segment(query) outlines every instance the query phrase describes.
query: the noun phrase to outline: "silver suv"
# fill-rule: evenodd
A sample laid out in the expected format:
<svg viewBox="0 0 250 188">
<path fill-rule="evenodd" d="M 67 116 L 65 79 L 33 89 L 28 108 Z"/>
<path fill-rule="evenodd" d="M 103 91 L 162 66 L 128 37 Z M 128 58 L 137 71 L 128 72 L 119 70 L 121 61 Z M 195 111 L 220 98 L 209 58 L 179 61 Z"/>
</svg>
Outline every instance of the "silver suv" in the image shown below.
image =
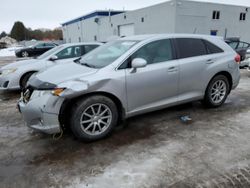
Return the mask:
<svg viewBox="0 0 250 188">
<path fill-rule="evenodd" d="M 28 88 L 23 94 L 18 106 L 28 126 L 34 129 L 51 134 L 58 133 L 65 128 L 70 128 L 78 139 L 86 141 L 93 141 L 106 137 L 123 120 L 129 117 L 165 108 L 171 106 L 191 101 L 202 100 L 208 107 L 219 107 L 224 103 L 231 90 L 236 88 L 240 79 L 239 65 L 240 57 L 222 39 L 210 36 L 179 34 L 168 34 L 164 35 L 143 35 L 123 38 L 106 44 L 96 49 L 85 56 L 79 61 L 55 66 L 34 76 L 28 83 Z"/>
</svg>

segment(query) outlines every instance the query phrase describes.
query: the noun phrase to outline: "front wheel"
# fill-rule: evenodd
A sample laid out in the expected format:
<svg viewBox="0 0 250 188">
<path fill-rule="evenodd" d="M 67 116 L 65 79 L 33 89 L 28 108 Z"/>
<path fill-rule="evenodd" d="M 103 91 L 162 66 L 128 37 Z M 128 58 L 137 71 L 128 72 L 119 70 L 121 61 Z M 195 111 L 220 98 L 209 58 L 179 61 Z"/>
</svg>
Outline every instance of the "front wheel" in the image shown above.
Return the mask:
<svg viewBox="0 0 250 188">
<path fill-rule="evenodd" d="M 25 51 L 21 53 L 22 55 L 22 57 L 29 57 L 29 53 L 26 51 Z"/>
<path fill-rule="evenodd" d="M 101 139 L 109 135 L 117 124 L 118 120 L 118 113 L 117 108 L 114 102 L 110 99 L 104 96 L 97 95 L 99 96 L 93 96 L 85 98 L 77 102 L 73 107 L 71 113 L 72 111 L 70 126 L 71 124 L 71 129 L 74 135 L 79 139 L 83 141 L 88 141 L 86 142 L 95 141 Z"/>
<path fill-rule="evenodd" d="M 203 101 L 206 106 L 214 108 L 219 107 L 226 101 L 227 97 L 230 92 L 230 88 L 228 79 L 226 76 L 222 75 L 217 75 L 219 76 L 215 76 L 210 82 L 206 90 L 205 96 Z"/>
<path fill-rule="evenodd" d="M 29 72 L 31 73 L 26 73 L 25 76 L 24 74 L 20 80 L 20 88 L 23 89 L 25 88 L 29 79 L 34 73 L 35 72 Z"/>
</svg>

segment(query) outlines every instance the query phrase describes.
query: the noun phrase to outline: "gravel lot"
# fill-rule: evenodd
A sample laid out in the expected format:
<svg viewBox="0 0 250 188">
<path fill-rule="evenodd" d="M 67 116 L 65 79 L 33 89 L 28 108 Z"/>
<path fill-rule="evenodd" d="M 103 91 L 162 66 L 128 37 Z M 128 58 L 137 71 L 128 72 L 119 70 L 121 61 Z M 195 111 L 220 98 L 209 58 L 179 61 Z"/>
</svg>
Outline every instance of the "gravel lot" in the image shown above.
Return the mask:
<svg viewBox="0 0 250 188">
<path fill-rule="evenodd" d="M 70 133 L 65 135 L 59 140 L 53 140 L 51 136 L 36 133 L 26 127 L 16 108 L 16 103 L 19 97 L 19 92 L 0 92 L 0 187 L 16 187 L 21 188 L 34 187 L 38 188 L 51 187 L 100 187 L 104 188 L 133 187 L 195 187 L 199 188 L 206 187 L 250 187 L 250 72 L 242 69 L 242 77 L 240 85 L 230 96 L 224 106 L 218 109 L 206 109 L 198 102 L 175 107 L 129 119 L 126 127 L 117 129 L 111 137 L 101 141 L 89 144 L 77 142 Z M 190 124 L 183 124 L 179 118 L 183 115 L 190 115 L 194 121 Z M 12 62 L 15 58 L 0 58 L 0 65 Z"/>
</svg>

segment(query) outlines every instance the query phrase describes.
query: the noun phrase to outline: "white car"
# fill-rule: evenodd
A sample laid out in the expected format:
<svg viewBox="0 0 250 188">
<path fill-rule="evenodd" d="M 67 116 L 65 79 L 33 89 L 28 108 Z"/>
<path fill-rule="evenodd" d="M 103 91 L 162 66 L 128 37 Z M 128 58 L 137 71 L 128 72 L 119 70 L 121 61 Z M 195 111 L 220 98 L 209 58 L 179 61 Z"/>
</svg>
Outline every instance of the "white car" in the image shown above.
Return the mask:
<svg viewBox="0 0 250 188">
<path fill-rule="evenodd" d="M 246 51 L 246 55 L 245 60 L 243 60 L 240 64 L 240 68 L 245 68 L 250 66 L 250 49 L 249 49 Z"/>
<path fill-rule="evenodd" d="M 93 42 L 95 43 L 78 43 L 64 44 L 56 47 L 48 51 L 35 59 L 31 59 L 20 61 L 15 62 L 0 68 L 0 90 L 16 90 L 24 88 L 27 82 L 31 76 L 35 73 L 48 68 L 55 65 L 63 63 L 71 62 L 74 60 L 100 46 L 103 43 L 99 43 Z"/>
</svg>

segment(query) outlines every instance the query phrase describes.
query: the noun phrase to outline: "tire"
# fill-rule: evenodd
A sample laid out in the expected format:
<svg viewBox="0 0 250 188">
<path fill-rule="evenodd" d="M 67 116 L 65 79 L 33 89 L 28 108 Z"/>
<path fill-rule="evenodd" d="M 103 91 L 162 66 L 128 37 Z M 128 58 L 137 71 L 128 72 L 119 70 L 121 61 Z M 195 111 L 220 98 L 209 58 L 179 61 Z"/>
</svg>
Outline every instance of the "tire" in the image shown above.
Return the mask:
<svg viewBox="0 0 250 188">
<path fill-rule="evenodd" d="M 24 57 L 29 57 L 29 53 L 26 51 L 25 51 L 21 53 L 21 56 Z"/>
<path fill-rule="evenodd" d="M 26 73 L 25 76 L 24 74 L 20 80 L 20 88 L 23 89 L 25 88 L 27 83 L 29 79 L 34 73 L 35 72 L 29 72 L 31 73 Z"/>
<path fill-rule="evenodd" d="M 70 127 L 75 137 L 82 141 L 90 142 L 99 140 L 104 138 L 111 134 L 111 133 L 118 122 L 118 110 L 116 105 L 111 99 L 104 96 L 98 95 L 87 97 L 75 103 L 71 111 Z"/>
<path fill-rule="evenodd" d="M 217 75 L 211 80 L 206 90 L 205 95 L 203 102 L 205 105 L 206 106 L 210 108 L 216 108 L 221 106 L 222 105 L 223 105 L 227 98 L 229 93 L 230 93 L 230 87 L 229 82 L 227 77 L 223 75 Z"/>
</svg>

